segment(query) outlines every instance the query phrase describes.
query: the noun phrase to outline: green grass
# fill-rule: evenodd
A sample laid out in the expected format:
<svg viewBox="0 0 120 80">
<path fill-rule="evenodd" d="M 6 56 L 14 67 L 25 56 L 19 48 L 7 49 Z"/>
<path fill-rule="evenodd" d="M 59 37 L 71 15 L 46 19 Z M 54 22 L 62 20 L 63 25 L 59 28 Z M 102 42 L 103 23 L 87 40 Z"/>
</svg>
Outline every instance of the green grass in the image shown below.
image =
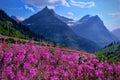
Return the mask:
<svg viewBox="0 0 120 80">
<path fill-rule="evenodd" d="M 115 43 L 117 44 L 112 44 L 99 51 L 95 53 L 97 58 L 101 61 L 105 61 L 106 60 L 113 63 L 114 62 L 120 61 L 120 43 Z"/>
<path fill-rule="evenodd" d="M 13 24 L 11 22 L 7 21 L 0 21 L 0 34 L 8 36 L 17 37 L 18 38 L 29 39 L 29 37 L 25 35 L 13 28 Z"/>
</svg>

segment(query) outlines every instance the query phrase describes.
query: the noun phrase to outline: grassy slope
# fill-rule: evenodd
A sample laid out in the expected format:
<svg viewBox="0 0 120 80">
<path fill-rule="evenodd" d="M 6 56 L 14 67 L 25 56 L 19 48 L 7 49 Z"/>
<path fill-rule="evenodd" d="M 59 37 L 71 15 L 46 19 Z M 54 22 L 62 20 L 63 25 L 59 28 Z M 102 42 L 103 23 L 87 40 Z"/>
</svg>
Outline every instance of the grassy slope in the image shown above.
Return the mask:
<svg viewBox="0 0 120 80">
<path fill-rule="evenodd" d="M 12 27 L 13 25 L 11 22 L 7 21 L 1 21 L 0 19 L 0 34 L 14 37 L 21 38 L 28 39 L 28 37 L 17 30 Z M 8 24 L 11 23 L 11 25 Z"/>
<path fill-rule="evenodd" d="M 2 10 L 0 8 L 0 34 L 3 35 L 15 37 L 20 38 L 25 38 L 23 39 L 29 38 L 27 36 L 20 32 L 17 28 L 18 27 L 23 27 L 21 26 L 15 21 L 10 17 Z"/>
<path fill-rule="evenodd" d="M 117 44 L 112 44 L 97 52 L 96 53 L 96 57 L 100 60 L 102 61 L 107 60 L 110 62 L 113 62 L 120 61 L 120 43 L 115 43 Z"/>
</svg>

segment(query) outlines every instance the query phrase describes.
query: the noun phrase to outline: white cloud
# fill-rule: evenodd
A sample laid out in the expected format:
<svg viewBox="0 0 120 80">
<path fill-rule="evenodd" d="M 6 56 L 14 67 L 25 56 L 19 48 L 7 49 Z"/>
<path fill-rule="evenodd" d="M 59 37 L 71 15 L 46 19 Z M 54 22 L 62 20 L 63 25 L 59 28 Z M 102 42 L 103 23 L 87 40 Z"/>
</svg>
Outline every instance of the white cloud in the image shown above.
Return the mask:
<svg viewBox="0 0 120 80">
<path fill-rule="evenodd" d="M 19 16 L 15 17 L 20 21 L 22 21 L 26 19 L 24 18 Z"/>
<path fill-rule="evenodd" d="M 114 13 L 110 13 L 107 15 L 114 16 L 120 16 L 120 12 L 116 12 Z"/>
<path fill-rule="evenodd" d="M 25 9 L 29 10 L 33 12 L 34 12 L 34 9 L 31 7 L 27 5 L 25 5 Z"/>
<path fill-rule="evenodd" d="M 42 8 L 46 6 L 48 6 L 50 8 L 56 8 L 54 7 L 58 5 L 62 5 L 68 7 L 69 7 L 69 5 L 67 1 L 65 0 L 23 0 L 24 2 L 37 6 L 38 8 Z"/>
<path fill-rule="evenodd" d="M 74 16 L 74 13 L 70 12 L 66 13 L 70 16 Z"/>
<path fill-rule="evenodd" d="M 84 2 L 80 1 L 70 0 L 71 5 L 76 6 L 82 8 L 91 8 L 95 6 L 95 2 L 94 1 Z"/>
</svg>

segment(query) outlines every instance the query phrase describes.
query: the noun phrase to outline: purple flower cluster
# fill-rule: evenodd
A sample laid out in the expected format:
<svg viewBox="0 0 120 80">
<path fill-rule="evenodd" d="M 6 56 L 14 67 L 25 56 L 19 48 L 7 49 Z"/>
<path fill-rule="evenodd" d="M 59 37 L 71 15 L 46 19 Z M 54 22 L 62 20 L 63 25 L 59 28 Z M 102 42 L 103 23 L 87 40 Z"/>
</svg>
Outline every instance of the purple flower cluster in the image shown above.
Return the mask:
<svg viewBox="0 0 120 80">
<path fill-rule="evenodd" d="M 114 63 L 108 63 L 107 61 L 103 62 L 101 62 L 97 59 L 96 59 L 94 54 L 90 54 L 85 52 L 83 52 L 76 50 L 71 50 L 71 49 L 47 46 L 43 46 L 24 44 L 8 44 L 0 43 L 0 79 L 9 80 L 120 80 L 120 62 Z M 51 51 L 52 48 L 52 53 Z"/>
</svg>

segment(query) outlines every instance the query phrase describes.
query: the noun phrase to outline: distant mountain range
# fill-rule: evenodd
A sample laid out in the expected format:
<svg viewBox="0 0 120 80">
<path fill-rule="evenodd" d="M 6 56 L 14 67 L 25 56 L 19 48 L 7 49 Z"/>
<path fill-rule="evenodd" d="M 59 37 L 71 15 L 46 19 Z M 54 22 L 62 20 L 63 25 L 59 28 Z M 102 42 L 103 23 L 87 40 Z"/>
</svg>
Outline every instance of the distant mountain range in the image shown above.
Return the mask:
<svg viewBox="0 0 120 80">
<path fill-rule="evenodd" d="M 85 16 L 79 20 L 72 26 L 72 30 L 77 34 L 80 36 L 81 36 L 87 39 L 91 40 L 95 42 L 102 47 L 103 47 L 115 41 L 118 41 L 118 38 L 111 33 L 106 27 L 103 22 L 100 18 L 100 17 L 96 15 L 97 16 L 93 16 L 87 15 Z"/>
<path fill-rule="evenodd" d="M 60 16 L 53 11 L 52 9 L 48 9 L 46 6 L 45 8 L 36 14 L 34 15 L 22 22 L 22 24 L 26 25 L 35 33 L 39 35 L 41 35 L 45 37 L 47 39 L 55 42 L 63 46 L 66 46 L 71 48 L 78 49 L 90 52 L 92 52 L 99 49 L 99 47 L 96 43 L 92 41 L 79 36 L 74 33 L 71 28 L 67 25 L 68 23 L 69 22 L 74 20 L 70 19 L 69 19 L 62 16 Z"/>
<path fill-rule="evenodd" d="M 117 29 L 113 30 L 112 33 L 119 38 L 120 41 L 120 28 Z"/>
<path fill-rule="evenodd" d="M 12 16 L 10 17 L 18 23 L 22 22 L 15 16 Z"/>
</svg>

